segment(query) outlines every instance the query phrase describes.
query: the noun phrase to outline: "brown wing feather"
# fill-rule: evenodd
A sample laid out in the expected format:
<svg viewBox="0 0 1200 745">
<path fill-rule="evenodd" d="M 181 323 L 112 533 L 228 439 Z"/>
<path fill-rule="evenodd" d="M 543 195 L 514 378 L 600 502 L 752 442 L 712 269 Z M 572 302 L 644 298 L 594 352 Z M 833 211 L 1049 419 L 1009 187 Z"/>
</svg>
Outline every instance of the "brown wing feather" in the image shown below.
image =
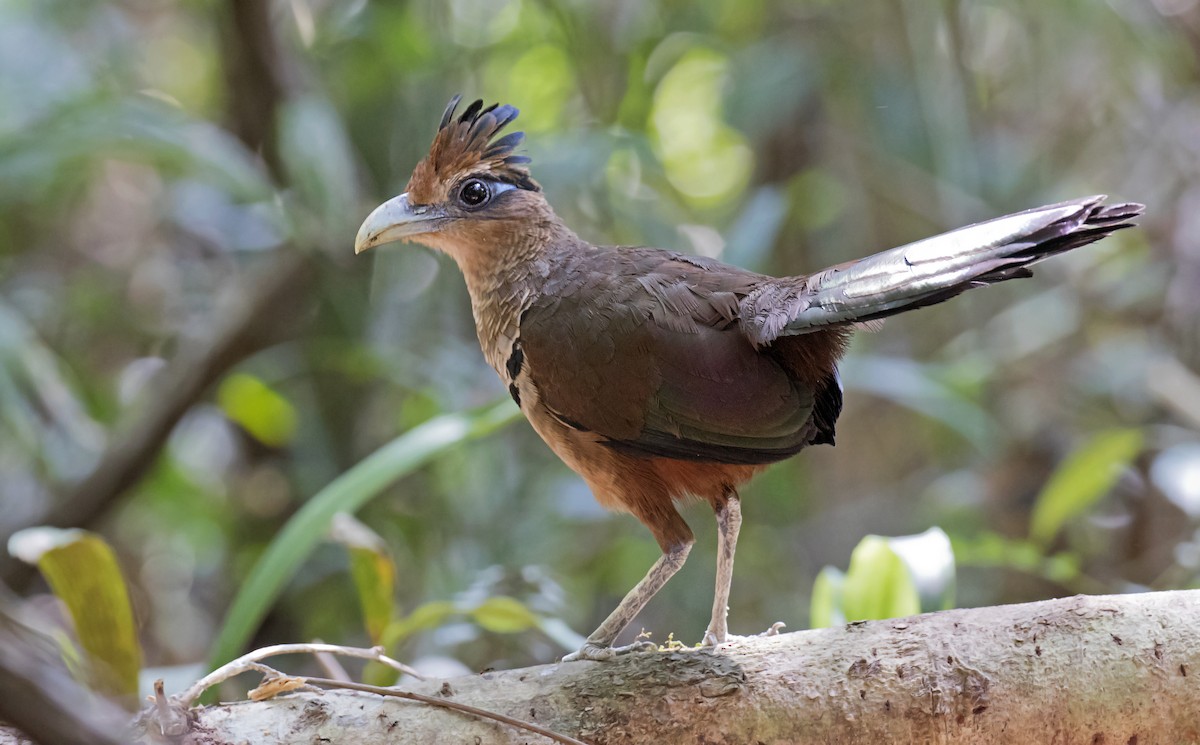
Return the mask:
<svg viewBox="0 0 1200 745">
<path fill-rule="evenodd" d="M 791 455 L 815 439 L 813 387 L 789 372 L 783 361 L 770 353 L 756 351 L 737 325 L 736 303 L 761 277 L 714 262 L 650 249 L 601 248 L 570 258 L 552 274 L 557 280 L 521 315 L 520 342 L 541 405 L 568 426 L 597 433 L 616 449 L 643 455 L 722 463 L 751 464 L 771 462 Z"/>
</svg>

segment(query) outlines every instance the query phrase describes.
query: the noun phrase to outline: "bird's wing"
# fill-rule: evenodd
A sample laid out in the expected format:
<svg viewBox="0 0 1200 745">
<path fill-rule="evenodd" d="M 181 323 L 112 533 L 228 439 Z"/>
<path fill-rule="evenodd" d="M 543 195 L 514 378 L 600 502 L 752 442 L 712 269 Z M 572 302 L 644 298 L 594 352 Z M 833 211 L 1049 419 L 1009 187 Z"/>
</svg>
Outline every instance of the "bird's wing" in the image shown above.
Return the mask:
<svg viewBox="0 0 1200 745">
<path fill-rule="evenodd" d="M 648 249 L 597 249 L 595 253 L 564 263 L 546 289 L 521 316 L 518 340 L 528 375 L 538 394 L 537 405 L 567 426 L 592 433 L 614 448 L 649 456 L 744 464 L 773 462 L 796 452 L 813 439 L 813 391 L 794 380 L 774 359 L 755 350 L 735 323 L 738 300 L 758 276 L 711 262 Z"/>
</svg>

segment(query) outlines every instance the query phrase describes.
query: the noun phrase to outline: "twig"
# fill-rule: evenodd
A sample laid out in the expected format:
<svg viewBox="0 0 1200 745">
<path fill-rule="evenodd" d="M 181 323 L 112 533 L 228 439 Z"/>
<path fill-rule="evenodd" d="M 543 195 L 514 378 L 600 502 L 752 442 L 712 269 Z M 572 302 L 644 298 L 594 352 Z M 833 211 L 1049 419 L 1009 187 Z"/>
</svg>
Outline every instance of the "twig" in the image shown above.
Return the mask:
<svg viewBox="0 0 1200 745">
<path fill-rule="evenodd" d="M 424 679 L 416 670 L 384 654 L 382 647 L 359 648 L 320 643 L 274 645 L 254 650 L 218 668 L 202 678 L 172 700 L 174 706 L 186 709 L 207 689 L 244 672 L 257 671 L 269 677 L 292 677 L 304 680 L 308 684 L 374 693 L 380 695 L 407 699 L 455 710 L 500 722 L 544 736 L 566 745 L 588 745 L 586 742 L 542 728 L 535 724 L 465 704 L 395 689 L 327 678 L 303 676 L 287 676 L 271 667 L 261 664 L 260 660 L 279 655 L 300 653 L 317 655 L 328 654 L 374 660 L 419 679 Z"/>
<path fill-rule="evenodd" d="M 327 652 L 318 652 L 314 655 L 316 663 L 325 671 L 326 677 L 338 680 L 349 681 L 354 680 L 335 656 Z M 319 639 L 315 643 L 323 643 Z"/>
<path fill-rule="evenodd" d="M 466 704 L 407 691 L 364 684 L 319 678 L 305 677 L 306 683 L 333 688 L 339 688 L 374 693 L 383 696 L 402 698 L 467 713 L 479 717 L 496 721 L 543 736 L 565 745 L 590 745 L 587 742 L 544 728 L 532 723 Z"/>
<path fill-rule="evenodd" d="M 155 714 L 161 733 L 169 737 L 176 737 L 185 734 L 188 730 L 189 726 L 185 707 L 172 704 L 165 694 L 163 679 L 157 679 L 154 684 L 154 694 L 153 699 L 155 706 Z"/>
<path fill-rule="evenodd" d="M 416 670 L 384 654 L 382 647 L 366 648 L 349 647 L 321 643 L 287 644 L 274 645 L 254 650 L 212 671 L 173 699 L 184 707 L 190 706 L 205 690 L 211 687 L 242 673 L 256 670 L 263 671 L 258 661 L 269 657 L 287 654 L 308 654 L 327 653 L 376 661 L 419 679 L 425 679 Z"/>
</svg>

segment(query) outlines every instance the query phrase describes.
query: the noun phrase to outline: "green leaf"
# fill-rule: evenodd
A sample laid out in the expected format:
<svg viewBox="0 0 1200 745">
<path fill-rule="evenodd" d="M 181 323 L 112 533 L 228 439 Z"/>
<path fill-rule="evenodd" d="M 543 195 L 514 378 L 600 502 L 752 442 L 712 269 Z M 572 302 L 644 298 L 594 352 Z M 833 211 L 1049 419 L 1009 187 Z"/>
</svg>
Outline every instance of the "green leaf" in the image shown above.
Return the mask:
<svg viewBox="0 0 1200 745">
<path fill-rule="evenodd" d="M 362 610 L 366 629 L 373 644 L 379 644 L 385 630 L 391 621 L 395 607 L 394 596 L 396 568 L 382 538 L 367 526 L 349 514 L 342 512 L 334 516 L 331 531 L 331 538 L 345 546 L 349 554 L 351 571 Z"/>
<path fill-rule="evenodd" d="M 847 621 L 884 619 L 912 615 L 920 612 L 920 599 L 912 578 L 904 562 L 889 545 L 888 539 L 880 536 L 870 535 L 864 538 L 853 551 L 842 589 L 842 610 Z"/>
<path fill-rule="evenodd" d="M 1084 512 L 1112 489 L 1120 474 L 1143 449 L 1144 433 L 1135 429 L 1112 429 L 1099 433 L 1069 456 L 1056 470 L 1037 498 L 1031 515 L 1030 539 L 1043 548 L 1053 540 L 1065 522 Z"/>
<path fill-rule="evenodd" d="M 89 686 L 103 693 L 123 699 L 132 706 L 136 706 L 141 653 L 126 583 L 112 550 L 101 537 L 85 531 L 39 527 L 23 530 L 13 535 L 9 542 L 10 553 L 38 567 L 54 593 L 67 607 L 75 627 L 75 634 L 87 657 L 86 668 Z"/>
<path fill-rule="evenodd" d="M 998 567 L 1033 573 L 1037 573 L 1044 559 L 1043 552 L 1030 541 L 1022 539 L 1011 539 L 991 531 L 984 531 L 969 538 L 959 538 L 954 541 L 954 552 L 960 565 L 978 567 Z"/>
<path fill-rule="evenodd" d="M 842 596 L 845 578 L 845 574 L 833 566 L 825 566 L 815 579 L 810 600 L 810 628 L 823 628 L 845 624 L 846 619 L 842 612 Z"/>
<path fill-rule="evenodd" d="M 392 621 L 386 628 L 377 643 L 386 649 L 393 650 L 412 635 L 443 626 L 452 618 L 461 615 L 462 611 L 458 604 L 448 601 L 440 600 L 427 602 L 418 606 L 408 616 Z M 396 670 L 372 661 L 364 668 L 363 675 L 364 682 L 384 686 L 393 685 L 399 676 Z"/>
<path fill-rule="evenodd" d="M 294 573 L 324 536 L 334 515 L 339 512 L 354 512 L 399 478 L 413 471 L 429 460 L 466 441 L 485 436 L 517 419 L 521 412 L 506 396 L 502 401 L 472 412 L 443 415 L 422 424 L 384 446 L 323 488 L 289 520 L 270 544 L 241 587 L 227 615 L 210 656 L 210 663 L 214 668 L 232 659 L 244 646 Z"/>
<path fill-rule="evenodd" d="M 486 630 L 495 633 L 515 633 L 537 627 L 539 623 L 539 617 L 520 601 L 508 596 L 495 596 L 487 599 L 469 613 L 473 620 Z"/>
<path fill-rule="evenodd" d="M 449 618 L 459 612 L 457 606 L 449 601 L 432 601 L 420 605 L 405 617 L 391 624 L 384 635 L 382 643 L 386 647 L 390 649 L 396 644 L 415 633 L 439 627 Z"/>
<path fill-rule="evenodd" d="M 955 538 L 953 542 L 956 559 L 959 565 L 986 568 L 1000 568 L 1023 572 L 1060 584 L 1075 592 L 1092 594 L 1104 591 L 1104 586 L 1083 574 L 1081 559 L 1076 553 L 1065 551 L 1046 556 L 1043 548 L 1026 539 L 1010 539 L 993 532 L 985 531 L 969 538 Z"/>
<path fill-rule="evenodd" d="M 262 443 L 271 447 L 282 447 L 292 440 L 297 426 L 297 413 L 289 401 L 257 377 L 244 373 L 229 375 L 221 384 L 217 393 L 218 404 L 226 415 Z"/>
</svg>

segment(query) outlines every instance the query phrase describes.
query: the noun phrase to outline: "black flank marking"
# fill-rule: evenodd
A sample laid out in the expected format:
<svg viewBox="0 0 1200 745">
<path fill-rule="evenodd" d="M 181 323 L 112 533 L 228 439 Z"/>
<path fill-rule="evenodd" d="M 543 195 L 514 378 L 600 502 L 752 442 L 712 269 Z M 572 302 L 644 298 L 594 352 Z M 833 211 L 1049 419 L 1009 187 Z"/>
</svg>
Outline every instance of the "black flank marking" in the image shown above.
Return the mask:
<svg viewBox="0 0 1200 745">
<path fill-rule="evenodd" d="M 519 338 L 513 343 L 509 358 L 506 363 L 506 370 L 509 376 L 510 381 L 515 381 L 523 366 L 524 360 L 524 355 Z"/>
<path fill-rule="evenodd" d="M 524 362 L 524 355 L 519 338 L 513 342 L 509 358 L 504 365 L 509 378 L 508 392 L 520 408 L 521 404 L 519 389 L 516 384 L 516 379 L 522 370 Z"/>
<path fill-rule="evenodd" d="M 835 445 L 835 425 L 843 406 L 843 394 L 840 378 L 836 371 L 824 378 L 815 396 L 813 419 L 817 427 L 817 431 L 811 443 Z"/>
</svg>

